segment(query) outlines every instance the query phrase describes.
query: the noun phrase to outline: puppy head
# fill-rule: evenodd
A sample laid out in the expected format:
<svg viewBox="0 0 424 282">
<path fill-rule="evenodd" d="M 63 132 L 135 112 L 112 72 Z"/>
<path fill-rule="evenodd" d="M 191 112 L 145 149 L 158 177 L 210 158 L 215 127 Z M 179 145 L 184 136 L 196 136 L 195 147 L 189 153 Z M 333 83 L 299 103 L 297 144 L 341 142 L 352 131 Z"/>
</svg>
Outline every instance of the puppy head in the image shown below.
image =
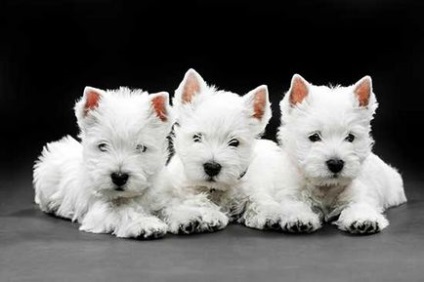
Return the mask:
<svg viewBox="0 0 424 282">
<path fill-rule="evenodd" d="M 251 159 L 253 147 L 255 140 L 264 130 L 271 116 L 271 112 L 267 87 L 262 85 L 243 96 L 225 91 L 221 91 L 212 86 L 208 86 L 200 75 L 191 68 L 186 74 L 177 90 L 173 101 L 175 106 L 177 125 L 175 129 L 175 137 L 174 141 L 176 153 L 182 161 L 187 178 L 195 185 L 224 190 L 234 185 L 244 174 L 248 168 Z"/>
<path fill-rule="evenodd" d="M 93 184 L 93 188 L 100 194 L 107 197 L 129 197 L 140 194 L 151 185 L 152 176 L 165 164 L 167 156 L 167 136 L 170 130 L 172 119 L 168 93 L 164 92 L 149 95 L 141 90 L 132 90 L 122 87 L 117 90 L 105 91 L 90 87 L 86 87 L 82 98 L 76 103 L 75 110 L 83 146 L 83 157 L 85 167 Z"/>
<path fill-rule="evenodd" d="M 294 75 L 291 82 L 291 86 L 280 104 L 282 114 L 278 137 L 281 146 L 286 149 L 305 177 L 317 186 L 345 185 L 357 176 L 364 160 L 370 153 L 373 141 L 370 135 L 371 128 L 370 124 L 378 104 L 372 89 L 372 77 L 366 76 L 353 85 L 347 87 L 335 86 L 337 87 L 315 86 L 309 83 L 299 75 Z"/>
</svg>

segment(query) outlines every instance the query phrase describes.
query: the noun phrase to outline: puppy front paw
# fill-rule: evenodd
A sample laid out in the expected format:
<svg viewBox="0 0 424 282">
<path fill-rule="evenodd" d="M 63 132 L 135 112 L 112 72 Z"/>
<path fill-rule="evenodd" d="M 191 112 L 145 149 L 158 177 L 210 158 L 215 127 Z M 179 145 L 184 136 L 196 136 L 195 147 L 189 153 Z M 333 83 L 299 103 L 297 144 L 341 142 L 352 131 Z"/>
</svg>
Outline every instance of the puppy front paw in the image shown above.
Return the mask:
<svg viewBox="0 0 424 282">
<path fill-rule="evenodd" d="M 370 234 L 377 233 L 381 231 L 379 221 L 365 220 L 363 221 L 355 221 L 348 226 L 346 231 L 353 234 Z"/>
<path fill-rule="evenodd" d="M 153 216 L 151 217 L 143 217 L 139 218 L 121 226 L 115 230 L 114 234 L 118 237 L 125 238 L 153 239 L 162 238 L 167 232 L 167 225 L 159 219 Z"/>
<path fill-rule="evenodd" d="M 295 233 L 310 233 L 318 229 L 318 228 L 315 224 L 310 221 L 294 220 L 296 221 L 293 221 L 285 222 L 281 227 L 284 232 Z"/>
<path fill-rule="evenodd" d="M 290 216 L 284 216 L 280 223 L 282 231 L 290 233 L 311 233 L 317 230 L 321 227 L 321 222 L 318 215 L 311 211 L 299 211 L 298 213 L 289 215 Z"/>
<path fill-rule="evenodd" d="M 281 209 L 277 206 L 272 206 L 272 205 L 265 207 L 266 206 L 261 207 L 253 205 L 250 205 L 246 210 L 239 220 L 239 222 L 250 228 L 262 230 L 268 229 L 273 230 L 281 230 L 280 222 L 281 218 Z"/>
<path fill-rule="evenodd" d="M 201 220 L 198 228 L 197 229 L 198 232 L 213 232 L 224 229 L 228 224 L 229 220 L 228 216 L 225 215 L 225 214 L 218 210 L 212 209 L 206 209 L 202 212 L 201 219 L 203 220 Z"/>
<path fill-rule="evenodd" d="M 102 233 L 109 233 L 113 232 L 112 226 L 99 221 L 87 220 L 85 218 L 81 224 L 81 225 L 79 228 L 80 231 L 84 231 L 85 232 L 101 234 Z"/>
<path fill-rule="evenodd" d="M 247 208 L 240 221 L 248 227 L 263 230 L 263 229 L 274 230 L 292 233 L 310 233 L 317 230 L 322 226 L 318 215 L 313 212 L 308 206 L 300 202 L 288 202 L 283 205 L 270 203 L 269 205 L 258 205 L 252 204 Z"/>
<path fill-rule="evenodd" d="M 227 216 L 223 213 L 218 210 L 213 209 L 209 208 L 198 208 L 189 213 L 185 213 L 174 216 L 168 219 L 168 232 L 175 234 L 187 234 L 209 232 L 213 232 L 224 229 L 227 225 L 229 220 Z"/>
<path fill-rule="evenodd" d="M 361 235 L 378 233 L 389 225 L 388 220 L 381 214 L 374 210 L 370 209 L 362 209 L 348 208 L 343 210 L 338 220 L 334 224 L 338 226 L 339 229 L 348 232 L 352 234 L 356 234 Z"/>
</svg>

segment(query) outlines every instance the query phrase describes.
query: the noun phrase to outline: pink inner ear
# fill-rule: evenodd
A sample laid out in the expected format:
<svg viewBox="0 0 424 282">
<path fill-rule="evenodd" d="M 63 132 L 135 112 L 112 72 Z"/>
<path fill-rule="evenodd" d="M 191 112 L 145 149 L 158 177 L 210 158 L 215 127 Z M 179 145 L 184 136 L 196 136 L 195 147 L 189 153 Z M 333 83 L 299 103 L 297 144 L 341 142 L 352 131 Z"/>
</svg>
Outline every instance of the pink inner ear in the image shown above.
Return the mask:
<svg viewBox="0 0 424 282">
<path fill-rule="evenodd" d="M 296 77 L 293 82 L 292 84 L 290 96 L 290 101 L 291 105 L 295 105 L 302 102 L 304 99 L 308 94 L 308 90 L 307 86 L 303 80 L 299 77 Z"/>
<path fill-rule="evenodd" d="M 182 100 L 183 103 L 189 103 L 193 100 L 192 99 L 196 93 L 200 92 L 200 87 L 199 82 L 197 78 L 194 73 L 189 73 L 186 79 L 186 81 L 183 89 Z"/>
<path fill-rule="evenodd" d="M 161 96 L 157 96 L 152 99 L 152 104 L 153 108 L 160 120 L 164 122 L 167 121 L 168 118 L 166 114 L 166 101 L 165 97 Z"/>
<path fill-rule="evenodd" d="M 93 110 L 98 107 L 99 102 L 100 98 L 100 94 L 98 92 L 91 90 L 92 91 L 88 91 L 85 96 L 86 96 L 86 102 L 84 108 L 84 114 L 87 115 L 87 113 L 91 110 Z"/>
<path fill-rule="evenodd" d="M 265 89 L 261 89 L 256 93 L 255 94 L 253 106 L 254 108 L 254 112 L 253 117 L 258 119 L 260 120 L 264 116 L 266 104 L 266 91 Z"/>
<path fill-rule="evenodd" d="M 354 91 L 358 99 L 360 107 L 366 107 L 369 103 L 369 101 L 371 93 L 371 85 L 369 80 L 368 79 L 364 79 L 356 88 L 355 91 Z"/>
</svg>

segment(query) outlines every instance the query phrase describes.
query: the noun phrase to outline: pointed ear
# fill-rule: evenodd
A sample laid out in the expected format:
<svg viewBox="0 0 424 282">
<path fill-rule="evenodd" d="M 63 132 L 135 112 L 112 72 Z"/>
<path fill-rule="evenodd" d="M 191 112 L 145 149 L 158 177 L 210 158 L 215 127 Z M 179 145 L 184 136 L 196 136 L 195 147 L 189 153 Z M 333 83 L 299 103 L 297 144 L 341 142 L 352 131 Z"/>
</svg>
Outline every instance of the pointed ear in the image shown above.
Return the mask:
<svg viewBox="0 0 424 282">
<path fill-rule="evenodd" d="M 249 93 L 245 95 L 245 100 L 248 105 L 248 107 L 251 107 L 253 111 L 252 117 L 257 118 L 255 119 L 261 120 L 264 118 L 266 111 L 269 106 L 268 89 L 266 85 L 262 85 L 249 92 Z"/>
<path fill-rule="evenodd" d="M 190 103 L 192 102 L 194 97 L 202 91 L 206 86 L 206 84 L 202 77 L 193 69 L 189 69 L 186 73 L 183 80 L 180 84 L 176 92 L 176 98 L 178 99 L 178 103 L 185 104 Z"/>
<path fill-rule="evenodd" d="M 367 107 L 369 105 L 370 99 L 372 92 L 372 80 L 370 76 L 365 76 L 357 82 L 354 86 L 354 93 L 359 102 L 359 106 L 363 107 Z"/>
<path fill-rule="evenodd" d="M 86 86 L 84 90 L 83 101 L 84 99 L 83 108 L 83 115 L 84 117 L 91 111 L 97 108 L 102 95 L 104 94 L 104 91 L 99 89 L 87 86 Z"/>
<path fill-rule="evenodd" d="M 262 85 L 247 93 L 243 98 L 246 105 L 249 110 L 250 116 L 253 119 L 255 126 L 259 128 L 257 129 L 258 133 L 262 132 L 265 128 L 271 116 L 271 109 L 269 99 L 268 89 L 266 85 Z"/>
<path fill-rule="evenodd" d="M 295 74 L 292 78 L 290 88 L 288 92 L 290 96 L 290 105 L 293 106 L 302 102 L 307 96 L 309 92 L 309 84 L 303 77 L 298 74 Z"/>
<path fill-rule="evenodd" d="M 89 113 L 97 109 L 102 98 L 106 92 L 103 90 L 87 86 L 86 86 L 84 90 L 84 94 L 76 103 L 74 109 L 78 124 L 79 128 L 84 132 L 84 128 L 95 121 L 94 117 Z"/>
<path fill-rule="evenodd" d="M 158 92 L 160 93 L 150 94 L 150 96 L 149 94 L 152 107 L 152 110 L 155 115 L 163 122 L 167 122 L 169 119 L 170 112 L 169 103 L 169 96 L 168 92 Z"/>
</svg>

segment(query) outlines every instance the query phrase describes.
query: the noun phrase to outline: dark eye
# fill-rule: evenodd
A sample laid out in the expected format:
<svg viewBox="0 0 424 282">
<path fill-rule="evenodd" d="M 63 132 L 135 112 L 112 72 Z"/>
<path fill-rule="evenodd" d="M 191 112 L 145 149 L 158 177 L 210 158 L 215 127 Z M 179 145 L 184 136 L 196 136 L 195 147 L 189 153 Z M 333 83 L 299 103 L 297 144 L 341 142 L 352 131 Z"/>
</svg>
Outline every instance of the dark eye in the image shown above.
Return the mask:
<svg viewBox="0 0 424 282">
<path fill-rule="evenodd" d="M 140 152 L 146 152 L 147 148 L 147 147 L 141 144 L 138 144 L 136 147 L 136 149 Z"/>
<path fill-rule="evenodd" d="M 234 139 L 230 140 L 228 145 L 230 146 L 237 147 L 238 147 L 240 143 L 237 139 Z"/>
<path fill-rule="evenodd" d="M 349 142 L 353 142 L 355 140 L 355 136 L 352 134 L 350 134 L 344 139 Z"/>
<path fill-rule="evenodd" d="M 193 137 L 193 141 L 196 142 L 201 142 L 202 136 L 200 133 L 199 134 L 195 134 Z"/>
<path fill-rule="evenodd" d="M 107 150 L 107 144 L 105 143 L 101 143 L 97 145 L 98 149 L 102 152 L 106 152 Z"/>
<path fill-rule="evenodd" d="M 321 138 L 318 133 L 315 133 L 309 136 L 309 140 L 312 142 L 316 142 L 321 141 Z"/>
</svg>

